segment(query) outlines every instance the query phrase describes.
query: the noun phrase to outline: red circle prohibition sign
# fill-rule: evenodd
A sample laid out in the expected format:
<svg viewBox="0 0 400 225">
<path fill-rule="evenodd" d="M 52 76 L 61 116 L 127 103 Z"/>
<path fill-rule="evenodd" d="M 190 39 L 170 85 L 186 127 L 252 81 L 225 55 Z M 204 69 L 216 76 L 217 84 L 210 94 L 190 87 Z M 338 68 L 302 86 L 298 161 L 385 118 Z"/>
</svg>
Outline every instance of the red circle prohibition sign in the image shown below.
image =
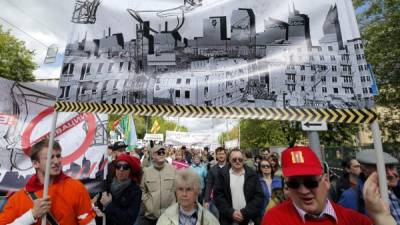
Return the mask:
<svg viewBox="0 0 400 225">
<path fill-rule="evenodd" d="M 96 121 L 95 116 L 91 113 L 85 113 L 85 120 L 88 125 L 88 129 L 87 134 L 82 144 L 74 151 L 70 154 L 62 157 L 62 165 L 68 165 L 77 159 L 84 154 L 87 149 L 89 148 L 92 143 L 93 139 L 95 135 L 96 127 Z M 21 142 L 23 151 L 28 155 L 29 155 L 31 148 L 31 142 L 30 140 L 33 130 L 40 121 L 47 116 L 51 115 L 54 111 L 54 107 L 49 107 L 41 112 L 35 117 L 31 121 L 23 132 L 22 134 L 22 138 Z"/>
</svg>

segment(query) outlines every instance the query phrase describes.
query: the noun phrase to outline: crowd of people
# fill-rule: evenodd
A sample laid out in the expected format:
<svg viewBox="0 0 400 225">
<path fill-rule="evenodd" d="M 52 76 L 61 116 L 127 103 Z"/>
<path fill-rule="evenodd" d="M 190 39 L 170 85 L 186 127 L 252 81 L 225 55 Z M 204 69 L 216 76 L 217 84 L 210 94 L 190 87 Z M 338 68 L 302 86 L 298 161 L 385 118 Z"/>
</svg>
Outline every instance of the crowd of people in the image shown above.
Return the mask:
<svg viewBox="0 0 400 225">
<path fill-rule="evenodd" d="M 375 152 L 371 150 L 359 151 L 355 157 L 343 161 L 343 176 L 333 180 L 328 171 L 324 169 L 317 155 L 309 147 L 289 147 L 280 154 L 263 150 L 258 157 L 238 149 L 227 150 L 221 146 L 211 152 L 207 147 L 203 149 L 193 149 L 182 146 L 178 148 L 159 145 L 127 152 L 124 142 L 117 142 L 109 146 L 109 163 L 107 169 L 107 177 L 104 183 L 104 191 L 90 195 L 81 183 L 63 174 L 61 163 L 61 146 L 55 141 L 51 159 L 49 197 L 43 197 L 43 184 L 48 140 L 44 140 L 32 146 L 31 159 L 36 172 L 25 187 L 11 196 L 0 215 L 0 224 L 40 224 L 40 218 L 46 215 L 49 225 L 58 224 L 157 225 L 283 225 L 309 224 L 368 225 L 389 225 L 400 224 L 400 184 L 396 167 L 398 160 L 385 152 L 384 156 L 388 183 L 390 205 L 386 205 L 379 193 Z"/>
</svg>

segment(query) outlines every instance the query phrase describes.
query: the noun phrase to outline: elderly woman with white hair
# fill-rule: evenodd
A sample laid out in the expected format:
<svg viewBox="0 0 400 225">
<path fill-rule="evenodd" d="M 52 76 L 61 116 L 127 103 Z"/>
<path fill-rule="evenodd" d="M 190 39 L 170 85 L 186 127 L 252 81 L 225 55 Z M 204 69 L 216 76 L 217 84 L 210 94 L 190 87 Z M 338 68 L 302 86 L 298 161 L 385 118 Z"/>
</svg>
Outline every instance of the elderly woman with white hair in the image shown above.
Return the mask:
<svg viewBox="0 0 400 225">
<path fill-rule="evenodd" d="M 185 169 L 177 171 L 176 184 L 176 196 L 178 202 L 172 205 L 162 214 L 158 220 L 157 225 L 220 225 L 219 221 L 206 209 L 203 208 L 197 201 L 198 196 L 200 193 L 200 179 L 199 175 L 190 169 Z"/>
</svg>

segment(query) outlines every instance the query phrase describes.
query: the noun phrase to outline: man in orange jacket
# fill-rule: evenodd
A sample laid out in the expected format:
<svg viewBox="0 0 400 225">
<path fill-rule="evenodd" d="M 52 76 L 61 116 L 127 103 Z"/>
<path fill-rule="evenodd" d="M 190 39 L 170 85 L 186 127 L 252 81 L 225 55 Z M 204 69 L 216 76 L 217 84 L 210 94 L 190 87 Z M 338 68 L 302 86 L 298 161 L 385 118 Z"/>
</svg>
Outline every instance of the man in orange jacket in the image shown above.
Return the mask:
<svg viewBox="0 0 400 225">
<path fill-rule="evenodd" d="M 20 225 L 37 224 L 41 224 L 41 217 L 46 215 L 48 224 L 71 225 L 95 225 L 94 219 L 95 215 L 92 206 L 88 192 L 82 183 L 67 176 L 62 172 L 61 155 L 61 147 L 59 143 L 55 141 L 53 148 L 51 160 L 50 179 L 50 183 L 48 197 L 42 199 L 43 193 L 43 187 L 49 140 L 45 139 L 32 146 L 30 154 L 32 164 L 36 171 L 36 174 L 32 176 L 25 187 L 11 196 L 0 215 L 0 225 L 7 224 L 16 224 Z"/>
</svg>

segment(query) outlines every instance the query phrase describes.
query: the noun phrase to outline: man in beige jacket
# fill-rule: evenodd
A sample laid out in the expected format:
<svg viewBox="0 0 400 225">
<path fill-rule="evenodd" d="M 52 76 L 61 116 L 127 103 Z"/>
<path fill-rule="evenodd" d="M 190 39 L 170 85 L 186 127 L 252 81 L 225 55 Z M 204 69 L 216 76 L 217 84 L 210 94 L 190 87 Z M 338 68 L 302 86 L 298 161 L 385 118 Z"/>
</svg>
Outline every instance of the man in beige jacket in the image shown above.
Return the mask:
<svg viewBox="0 0 400 225">
<path fill-rule="evenodd" d="M 140 224 L 145 225 L 156 225 L 158 219 L 163 212 L 171 205 L 176 202 L 175 193 L 175 184 L 176 172 L 174 168 L 165 161 L 165 148 L 159 145 L 155 145 L 151 150 L 152 161 L 152 165 L 144 169 L 144 171 L 141 183 L 142 197 L 142 201 L 144 209 L 144 215 L 141 220 Z"/>
</svg>

